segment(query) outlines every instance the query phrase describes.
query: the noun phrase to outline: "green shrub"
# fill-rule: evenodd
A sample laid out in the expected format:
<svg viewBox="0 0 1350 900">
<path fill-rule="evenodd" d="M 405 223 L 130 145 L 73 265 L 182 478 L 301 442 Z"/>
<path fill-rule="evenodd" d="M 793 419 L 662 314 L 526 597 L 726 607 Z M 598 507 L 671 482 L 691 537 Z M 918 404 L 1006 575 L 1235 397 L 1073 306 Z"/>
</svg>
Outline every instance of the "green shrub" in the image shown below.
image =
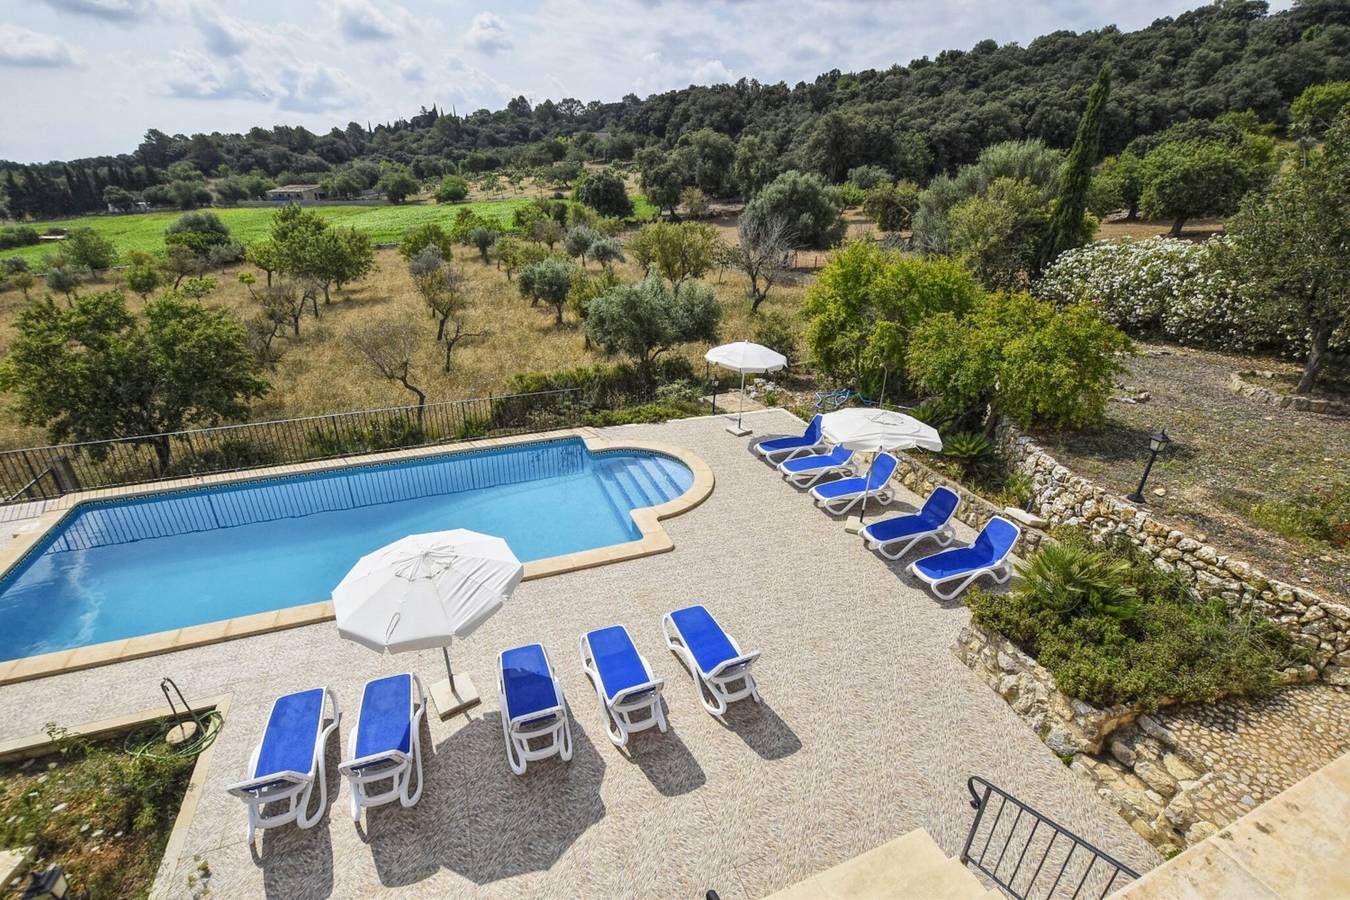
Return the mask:
<svg viewBox="0 0 1350 900">
<path fill-rule="evenodd" d="M 695 381 L 695 375 L 691 364 L 683 357 L 672 357 L 652 363 L 652 384 L 648 383 L 637 366 L 627 363 L 607 364 L 546 372 L 515 373 L 507 382 L 507 390 L 514 394 L 545 392 L 571 388 L 580 388 L 582 405 L 589 410 L 614 409 L 647 402 L 652 399 L 652 391 L 663 384 L 681 381 Z"/>
<path fill-rule="evenodd" d="M 604 410 L 588 413 L 583 417 L 583 424 L 594 427 L 647 423 L 658 423 L 699 414 L 701 409 L 694 404 L 682 403 L 661 403 L 657 402 L 613 410 Z"/>
<path fill-rule="evenodd" d="M 1255 696 L 1267 693 L 1276 685 L 1278 669 L 1307 655 L 1277 625 L 1258 616 L 1230 612 L 1221 598 L 1196 598 L 1176 575 L 1160 570 L 1125 542 L 1098 546 L 1083 531 L 1057 531 L 1064 543 L 1043 545 L 1020 570 L 1025 580 L 1004 596 L 976 589 L 966 596 L 975 623 L 1011 638 L 1053 674 L 1058 688 L 1071 696 L 1099 705 L 1129 702 L 1150 710 L 1165 702 L 1209 702 L 1224 696 Z"/>
</svg>

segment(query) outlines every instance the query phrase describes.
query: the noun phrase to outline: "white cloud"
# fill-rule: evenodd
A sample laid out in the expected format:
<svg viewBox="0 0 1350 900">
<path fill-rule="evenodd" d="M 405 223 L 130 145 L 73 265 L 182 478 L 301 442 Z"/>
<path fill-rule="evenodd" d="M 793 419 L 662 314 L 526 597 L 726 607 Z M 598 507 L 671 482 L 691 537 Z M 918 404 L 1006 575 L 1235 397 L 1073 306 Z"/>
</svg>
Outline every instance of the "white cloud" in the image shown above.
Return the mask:
<svg viewBox="0 0 1350 900">
<path fill-rule="evenodd" d="M 210 51 L 219 56 L 237 56 L 258 43 L 261 36 L 259 30 L 242 21 L 223 14 L 213 7 L 198 3 L 192 7 L 192 19 Z"/>
<path fill-rule="evenodd" d="M 421 59 L 415 55 L 407 52 L 403 52 L 398 55 L 396 66 L 403 79 L 410 82 L 420 82 L 425 80 L 425 68 Z"/>
<path fill-rule="evenodd" d="M 17 25 L 0 24 L 0 65 L 35 68 L 54 68 L 73 67 L 78 64 L 78 53 L 72 46 L 59 37 L 34 31 Z"/>
<path fill-rule="evenodd" d="M 503 20 L 489 10 L 477 13 L 465 34 L 465 38 L 469 45 L 489 56 L 503 50 L 509 49 L 514 45 L 509 31 Z"/>
<path fill-rule="evenodd" d="M 340 70 L 325 64 L 296 62 L 283 66 L 278 79 L 281 94 L 277 103 L 280 109 L 296 112 L 324 112 L 354 107 L 369 99 L 369 94 Z"/>
<path fill-rule="evenodd" d="M 400 8 L 394 7 L 392 13 L 387 14 L 368 0 L 336 0 L 334 8 L 338 29 L 347 40 L 356 42 L 389 40 L 398 36 L 407 22 L 408 14 Z"/>
<path fill-rule="evenodd" d="M 59 11 L 121 23 L 135 22 L 148 17 L 154 8 L 153 0 L 46 0 L 47 5 Z"/>
<path fill-rule="evenodd" d="M 264 74 L 250 66 L 234 61 L 220 63 L 196 51 L 175 51 L 170 54 L 170 62 L 164 74 L 164 82 L 169 94 L 174 97 L 207 100 L 229 100 L 240 99 L 267 102 L 275 95 Z"/>
<path fill-rule="evenodd" d="M 729 83 L 734 81 L 735 77 L 720 59 L 711 59 L 698 62 L 692 70 L 692 77 L 693 83 L 702 84 Z"/>
</svg>

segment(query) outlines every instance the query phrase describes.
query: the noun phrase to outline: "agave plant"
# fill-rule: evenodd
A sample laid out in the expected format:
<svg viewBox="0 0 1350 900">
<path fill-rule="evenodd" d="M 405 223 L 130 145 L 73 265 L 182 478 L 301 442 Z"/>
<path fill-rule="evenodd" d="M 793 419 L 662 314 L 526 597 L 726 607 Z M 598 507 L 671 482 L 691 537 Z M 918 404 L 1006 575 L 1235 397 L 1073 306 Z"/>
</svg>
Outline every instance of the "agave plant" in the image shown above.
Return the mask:
<svg viewBox="0 0 1350 900">
<path fill-rule="evenodd" d="M 943 455 L 957 463 L 965 474 L 970 474 L 992 456 L 994 449 L 992 441 L 983 434 L 976 432 L 961 432 L 949 436 L 943 440 Z"/>
</svg>

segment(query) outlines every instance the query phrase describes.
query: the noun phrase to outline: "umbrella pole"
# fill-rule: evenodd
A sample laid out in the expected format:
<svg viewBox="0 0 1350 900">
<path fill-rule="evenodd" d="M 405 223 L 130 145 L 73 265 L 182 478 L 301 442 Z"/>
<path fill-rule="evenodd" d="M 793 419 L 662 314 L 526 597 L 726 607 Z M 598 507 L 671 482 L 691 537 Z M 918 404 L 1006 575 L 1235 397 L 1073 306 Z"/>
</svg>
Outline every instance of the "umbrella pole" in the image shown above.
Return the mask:
<svg viewBox="0 0 1350 900">
<path fill-rule="evenodd" d="M 451 666 L 450 658 L 447 646 L 443 647 L 443 653 L 449 678 L 450 687 L 452 692 L 454 691 L 454 675 Z"/>
<path fill-rule="evenodd" d="M 742 430 L 742 420 L 745 392 L 745 372 L 742 370 L 741 375 L 740 399 L 738 411 L 737 429 Z"/>
</svg>

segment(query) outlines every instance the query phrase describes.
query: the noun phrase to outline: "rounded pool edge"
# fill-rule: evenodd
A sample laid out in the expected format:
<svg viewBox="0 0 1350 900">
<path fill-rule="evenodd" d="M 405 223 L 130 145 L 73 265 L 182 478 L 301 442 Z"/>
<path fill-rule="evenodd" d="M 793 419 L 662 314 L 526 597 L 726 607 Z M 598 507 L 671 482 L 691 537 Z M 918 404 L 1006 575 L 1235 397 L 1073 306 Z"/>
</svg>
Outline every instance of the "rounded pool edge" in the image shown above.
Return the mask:
<svg viewBox="0 0 1350 900">
<path fill-rule="evenodd" d="M 414 448 L 231 473 L 82 492 L 39 516 L 40 527 L 18 536 L 0 552 L 0 572 L 8 573 L 60 523 L 87 502 L 147 496 L 185 488 L 239 483 L 286 475 L 338 470 L 376 463 L 415 459 L 576 437 L 593 453 L 632 450 L 655 453 L 676 459 L 690 469 L 694 476 L 691 486 L 682 494 L 658 506 L 633 509 L 631 515 L 642 537 L 636 540 L 524 563 L 526 581 L 671 551 L 675 545 L 660 522 L 698 507 L 711 494 L 716 481 L 708 464 L 689 450 L 660 442 L 601 439 L 590 427 L 561 430 Z M 327 621 L 334 617 L 330 600 L 311 603 L 0 662 L 0 686 Z"/>
</svg>

